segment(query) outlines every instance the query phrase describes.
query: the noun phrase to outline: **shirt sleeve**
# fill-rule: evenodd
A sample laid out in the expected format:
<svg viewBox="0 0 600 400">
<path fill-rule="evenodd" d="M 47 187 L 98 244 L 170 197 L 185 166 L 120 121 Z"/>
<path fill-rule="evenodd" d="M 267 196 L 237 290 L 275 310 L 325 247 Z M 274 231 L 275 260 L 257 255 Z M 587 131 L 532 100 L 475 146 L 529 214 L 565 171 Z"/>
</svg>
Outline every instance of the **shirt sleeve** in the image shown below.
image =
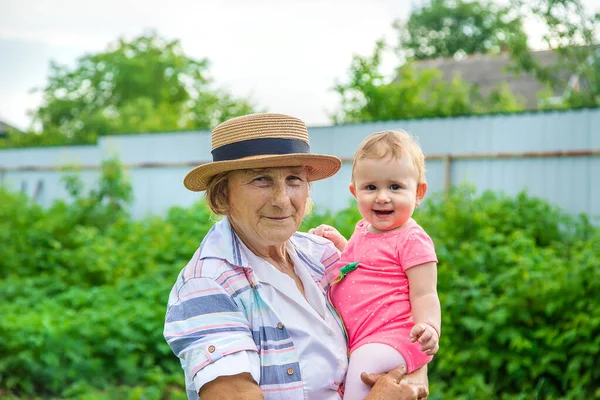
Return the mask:
<svg viewBox="0 0 600 400">
<path fill-rule="evenodd" d="M 331 283 L 339 273 L 338 269 L 339 267 L 340 253 L 338 249 L 329 241 L 322 246 L 323 251 L 320 255 L 319 260 L 324 269 L 324 273 L 320 283 L 323 289 L 327 291 Z"/>
<path fill-rule="evenodd" d="M 419 226 L 417 226 L 408 233 L 400 245 L 399 252 L 399 260 L 404 271 L 410 268 L 430 262 L 438 262 L 433 241 L 425 231 Z"/>
<path fill-rule="evenodd" d="M 256 382 L 260 382 L 260 361 L 257 353 L 248 351 L 238 351 L 240 352 L 230 354 L 206 366 L 193 377 L 193 382 L 197 394 L 201 387 L 205 384 L 212 381 L 221 376 L 229 376 L 249 372 Z"/>
<path fill-rule="evenodd" d="M 197 393 L 204 384 L 220 376 L 233 375 L 246 372 L 251 373 L 256 382 L 260 382 L 260 361 L 248 320 L 228 293 L 211 278 L 191 278 L 177 289 L 173 288 L 166 316 L 164 331 L 165 338 L 172 350 L 179 358 L 185 373 L 187 382 L 193 381 Z"/>
</svg>

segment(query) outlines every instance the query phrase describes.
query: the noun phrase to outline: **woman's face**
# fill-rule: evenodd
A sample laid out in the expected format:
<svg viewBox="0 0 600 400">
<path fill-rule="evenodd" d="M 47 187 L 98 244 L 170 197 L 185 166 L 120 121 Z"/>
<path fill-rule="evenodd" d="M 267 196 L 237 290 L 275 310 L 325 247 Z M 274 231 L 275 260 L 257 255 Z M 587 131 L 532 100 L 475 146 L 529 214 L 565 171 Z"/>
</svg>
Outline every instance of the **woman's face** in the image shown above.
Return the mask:
<svg viewBox="0 0 600 400">
<path fill-rule="evenodd" d="M 259 251 L 270 246 L 279 246 L 285 243 L 297 230 L 302 222 L 309 193 L 309 186 L 305 167 L 282 167 L 262 169 L 231 171 L 228 182 L 228 216 L 235 231 L 252 250 Z"/>
</svg>

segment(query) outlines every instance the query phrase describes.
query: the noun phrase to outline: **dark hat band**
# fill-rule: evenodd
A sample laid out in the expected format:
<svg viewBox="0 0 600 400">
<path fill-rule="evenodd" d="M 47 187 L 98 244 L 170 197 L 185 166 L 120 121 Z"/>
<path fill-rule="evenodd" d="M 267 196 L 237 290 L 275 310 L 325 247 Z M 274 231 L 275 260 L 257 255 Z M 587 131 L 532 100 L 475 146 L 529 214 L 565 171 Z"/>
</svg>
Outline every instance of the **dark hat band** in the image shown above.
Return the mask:
<svg viewBox="0 0 600 400">
<path fill-rule="evenodd" d="M 304 153 L 310 153 L 310 147 L 308 143 L 302 140 L 296 139 L 272 138 L 259 138 L 253 139 L 245 140 L 224 145 L 212 150 L 213 162 L 235 160 L 246 157 L 261 155 L 278 155 Z"/>
</svg>

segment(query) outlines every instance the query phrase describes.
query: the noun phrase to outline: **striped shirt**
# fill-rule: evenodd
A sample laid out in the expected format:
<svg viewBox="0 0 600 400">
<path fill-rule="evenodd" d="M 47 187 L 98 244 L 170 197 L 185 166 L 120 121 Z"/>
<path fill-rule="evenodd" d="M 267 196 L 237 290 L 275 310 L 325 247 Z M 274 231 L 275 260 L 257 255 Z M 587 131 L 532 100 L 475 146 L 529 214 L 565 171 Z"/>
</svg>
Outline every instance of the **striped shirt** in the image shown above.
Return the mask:
<svg viewBox="0 0 600 400">
<path fill-rule="evenodd" d="M 198 399 L 198 391 L 202 385 L 222 375 L 233 375 L 249 371 L 255 378 L 259 376 L 259 384 L 266 399 L 304 399 L 306 395 L 305 384 L 302 379 L 297 346 L 292 340 L 290 333 L 265 296 L 266 285 L 258 279 L 243 249 L 243 245 L 231 228 L 227 218 L 223 218 L 211 229 L 187 266 L 182 270 L 170 295 L 164 330 L 164 335 L 173 352 L 178 356 L 185 373 L 188 399 Z M 333 266 L 339 258 L 339 253 L 330 242 L 312 235 L 295 233 L 289 241 L 296 251 L 297 259 L 308 272 L 323 295 L 328 288 Z M 253 359 L 258 361 L 259 372 L 255 370 Z M 327 302 L 328 312 L 335 313 Z M 335 321 L 341 323 L 336 316 Z"/>
</svg>

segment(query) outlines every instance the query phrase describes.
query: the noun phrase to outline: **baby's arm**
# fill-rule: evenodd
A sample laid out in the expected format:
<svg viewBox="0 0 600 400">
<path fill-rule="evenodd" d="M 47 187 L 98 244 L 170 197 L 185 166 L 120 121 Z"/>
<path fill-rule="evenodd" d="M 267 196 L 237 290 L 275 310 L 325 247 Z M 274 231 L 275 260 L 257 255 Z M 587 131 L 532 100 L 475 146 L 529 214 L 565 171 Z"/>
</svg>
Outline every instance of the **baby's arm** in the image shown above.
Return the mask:
<svg viewBox="0 0 600 400">
<path fill-rule="evenodd" d="M 406 272 L 409 282 L 410 299 L 413 317 L 415 324 L 410 333 L 410 338 L 412 342 L 417 341 L 421 344 L 421 349 L 428 355 L 435 355 L 439 349 L 439 341 L 441 325 L 441 315 L 440 304 L 436 289 L 437 283 L 437 272 L 436 263 L 430 262 L 407 269 Z"/>
<path fill-rule="evenodd" d="M 322 224 L 315 228 L 311 228 L 308 233 L 323 237 L 331 241 L 335 245 L 337 249 L 341 252 L 346 248 L 347 242 L 346 238 L 339 233 L 334 227 L 324 224 Z"/>
</svg>

